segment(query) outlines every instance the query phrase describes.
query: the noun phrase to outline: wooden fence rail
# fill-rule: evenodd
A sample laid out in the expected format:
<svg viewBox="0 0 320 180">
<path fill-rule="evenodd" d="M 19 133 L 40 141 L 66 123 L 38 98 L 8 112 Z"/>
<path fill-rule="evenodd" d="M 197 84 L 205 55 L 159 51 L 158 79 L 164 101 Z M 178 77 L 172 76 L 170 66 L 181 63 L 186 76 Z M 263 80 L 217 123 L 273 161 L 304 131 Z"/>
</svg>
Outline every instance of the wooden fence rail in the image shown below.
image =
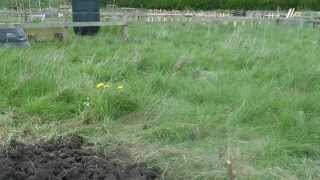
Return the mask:
<svg viewBox="0 0 320 180">
<path fill-rule="evenodd" d="M 144 22 L 148 23 L 171 22 L 193 22 L 216 23 L 220 23 L 227 24 L 231 23 L 235 25 L 241 24 L 256 23 L 260 24 L 265 23 L 271 23 L 275 22 L 277 23 L 292 24 L 304 26 L 306 25 L 319 26 L 320 22 L 320 17 L 319 19 L 307 16 L 304 16 L 304 12 L 294 12 L 294 10 L 290 10 L 288 13 L 284 11 L 247 11 L 245 16 L 233 16 L 232 11 L 205 11 L 201 12 L 189 11 L 174 11 L 152 10 L 146 10 L 132 9 L 128 10 L 124 9 L 117 9 L 113 10 L 101 11 L 101 23 L 95 25 L 99 26 L 110 23 L 111 20 L 113 23 L 117 22 L 121 24 L 124 18 L 126 22 Z M 71 24 L 67 24 L 64 22 L 68 22 L 72 19 L 70 11 L 60 11 L 63 12 L 63 16 L 55 17 L 48 17 L 44 20 L 38 25 L 33 25 L 31 26 L 47 27 L 53 24 L 52 26 L 71 26 L 76 25 L 75 23 Z M 0 11 L 0 21 L 2 16 L 8 16 L 9 13 L 11 17 L 19 17 L 21 21 L 21 14 L 8 11 Z M 24 14 L 27 16 L 32 16 L 41 15 L 41 12 L 27 12 L 30 14 Z M 20 21 L 16 23 L 21 23 L 25 26 L 29 26 L 28 23 L 23 22 Z M 77 26 L 84 26 L 83 24 L 77 24 Z M 89 22 L 87 26 L 92 26 Z M 318 13 L 320 16 L 320 12 L 315 12 Z"/>
</svg>

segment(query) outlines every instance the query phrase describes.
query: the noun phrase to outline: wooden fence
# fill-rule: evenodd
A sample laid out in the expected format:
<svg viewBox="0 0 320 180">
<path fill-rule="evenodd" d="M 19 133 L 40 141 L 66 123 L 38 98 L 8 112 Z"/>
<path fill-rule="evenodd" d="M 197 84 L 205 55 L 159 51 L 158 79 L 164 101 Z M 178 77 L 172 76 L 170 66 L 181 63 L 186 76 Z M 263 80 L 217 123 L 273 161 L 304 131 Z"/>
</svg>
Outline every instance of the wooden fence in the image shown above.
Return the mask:
<svg viewBox="0 0 320 180">
<path fill-rule="evenodd" d="M 320 12 L 314 12 L 314 14 L 318 14 L 318 16 L 307 16 L 305 12 L 295 12 L 293 8 L 288 11 L 248 11 L 243 15 L 238 15 L 233 11 L 220 10 L 214 11 L 177 11 L 155 10 L 150 10 L 127 8 L 109 8 L 101 11 L 101 19 L 102 23 L 107 22 L 116 22 L 118 21 L 123 22 L 124 18 L 126 22 L 164 23 L 169 22 L 194 22 L 215 23 L 232 24 L 236 25 L 241 24 L 255 23 L 259 24 L 276 22 L 277 23 L 292 24 L 304 26 L 306 25 L 315 26 L 319 26 L 320 16 Z M 11 11 L 0 11 L 0 20 L 8 20 L 4 23 L 12 22 L 19 23 L 30 23 L 33 19 L 37 19 L 42 23 L 50 23 L 60 24 L 63 22 L 70 22 L 72 18 L 70 9 L 65 9 L 61 10 L 57 9 L 55 15 L 56 16 L 48 16 L 43 12 L 35 12 L 15 13 Z"/>
</svg>

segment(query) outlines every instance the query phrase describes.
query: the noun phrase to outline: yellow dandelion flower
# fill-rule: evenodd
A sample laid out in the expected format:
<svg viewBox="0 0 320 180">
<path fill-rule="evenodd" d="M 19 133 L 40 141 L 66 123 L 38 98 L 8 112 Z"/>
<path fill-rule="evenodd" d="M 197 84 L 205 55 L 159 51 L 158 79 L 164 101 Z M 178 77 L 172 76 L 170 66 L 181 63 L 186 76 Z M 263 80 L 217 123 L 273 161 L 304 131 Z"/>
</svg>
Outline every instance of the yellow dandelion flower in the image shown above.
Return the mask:
<svg viewBox="0 0 320 180">
<path fill-rule="evenodd" d="M 107 89 L 105 88 L 111 88 L 111 85 L 109 84 L 104 84 L 103 88 Z"/>
<path fill-rule="evenodd" d="M 96 85 L 96 88 L 99 89 L 104 88 L 105 84 L 104 83 L 100 83 Z"/>
</svg>

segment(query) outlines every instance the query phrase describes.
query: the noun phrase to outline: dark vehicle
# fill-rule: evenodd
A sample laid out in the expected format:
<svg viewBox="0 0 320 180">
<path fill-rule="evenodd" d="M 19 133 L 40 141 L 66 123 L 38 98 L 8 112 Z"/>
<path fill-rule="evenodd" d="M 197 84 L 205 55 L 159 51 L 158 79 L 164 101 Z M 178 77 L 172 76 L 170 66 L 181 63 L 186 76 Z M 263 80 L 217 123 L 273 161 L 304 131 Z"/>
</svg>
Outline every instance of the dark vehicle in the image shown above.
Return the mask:
<svg viewBox="0 0 320 180">
<path fill-rule="evenodd" d="M 100 20 L 100 0 L 72 0 L 72 6 L 73 22 L 99 22 Z M 74 27 L 74 30 L 76 34 L 81 35 L 93 35 L 97 34 L 100 28 L 98 27 Z"/>
<path fill-rule="evenodd" d="M 28 41 L 28 39 L 25 32 L 24 32 L 23 28 L 17 27 L 6 27 L 4 28 L 0 27 L 0 47 L 29 47 L 30 45 Z"/>
<path fill-rule="evenodd" d="M 236 16 L 245 17 L 247 14 L 246 10 L 234 10 L 231 12 L 232 16 Z"/>
</svg>

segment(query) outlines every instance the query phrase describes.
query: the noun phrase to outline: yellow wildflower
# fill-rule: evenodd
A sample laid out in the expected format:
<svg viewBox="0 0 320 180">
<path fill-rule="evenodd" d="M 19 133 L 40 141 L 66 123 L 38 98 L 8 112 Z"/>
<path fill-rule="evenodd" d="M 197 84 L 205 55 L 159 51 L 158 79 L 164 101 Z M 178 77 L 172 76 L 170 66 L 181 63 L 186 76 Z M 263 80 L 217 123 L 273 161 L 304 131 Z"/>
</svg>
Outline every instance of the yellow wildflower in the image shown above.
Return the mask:
<svg viewBox="0 0 320 180">
<path fill-rule="evenodd" d="M 120 90 L 124 88 L 124 86 L 123 85 L 119 85 L 117 88 L 117 89 L 121 89 Z"/>
<path fill-rule="evenodd" d="M 107 89 L 105 88 L 111 88 L 111 85 L 109 84 L 104 84 L 103 88 Z"/>
<path fill-rule="evenodd" d="M 99 89 L 104 88 L 105 84 L 104 83 L 100 83 L 96 85 L 96 88 Z"/>
</svg>

